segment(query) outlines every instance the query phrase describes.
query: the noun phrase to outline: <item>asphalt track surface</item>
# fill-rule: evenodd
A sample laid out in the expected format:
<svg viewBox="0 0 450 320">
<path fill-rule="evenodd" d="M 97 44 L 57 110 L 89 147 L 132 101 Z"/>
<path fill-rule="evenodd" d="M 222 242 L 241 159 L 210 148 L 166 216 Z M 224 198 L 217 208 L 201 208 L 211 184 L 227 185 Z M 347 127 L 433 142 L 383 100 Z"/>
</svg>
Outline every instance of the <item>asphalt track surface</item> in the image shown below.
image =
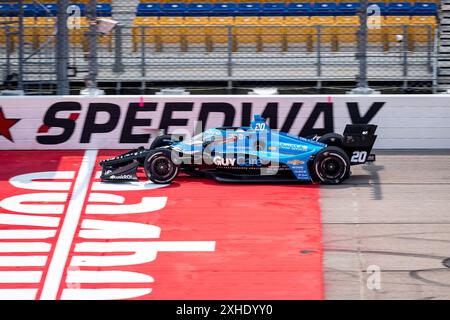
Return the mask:
<svg viewBox="0 0 450 320">
<path fill-rule="evenodd" d="M 366 165 L 353 169 L 353 177 L 343 185 L 321 187 L 321 203 L 323 232 L 325 299 L 450 299 L 450 152 L 416 151 L 379 151 L 374 165 Z M 375 279 L 369 271 L 379 269 L 380 286 L 373 285 Z"/>
<path fill-rule="evenodd" d="M 0 298 L 33 299 L 397 299 L 450 299 L 450 152 L 379 151 L 375 164 L 354 167 L 352 178 L 340 186 L 298 185 L 250 185 L 220 184 L 207 179 L 180 177 L 170 186 L 156 188 L 143 179 L 140 184 L 119 186 L 99 183 L 97 162 L 120 151 L 1 151 L 0 161 L 12 163 L 0 173 Z"/>
</svg>

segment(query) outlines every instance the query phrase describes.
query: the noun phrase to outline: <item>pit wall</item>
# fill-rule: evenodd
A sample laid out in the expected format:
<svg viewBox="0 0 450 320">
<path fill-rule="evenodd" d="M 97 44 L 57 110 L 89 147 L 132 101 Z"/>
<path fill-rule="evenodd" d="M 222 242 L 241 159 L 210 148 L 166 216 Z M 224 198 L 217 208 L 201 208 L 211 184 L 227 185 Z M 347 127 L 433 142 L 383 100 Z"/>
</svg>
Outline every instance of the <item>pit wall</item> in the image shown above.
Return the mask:
<svg viewBox="0 0 450 320">
<path fill-rule="evenodd" d="M 105 96 L 93 97 L 71 96 L 27 97 L 0 97 L 0 149 L 127 149 L 142 145 L 148 146 L 154 137 L 162 132 L 175 133 L 194 133 L 200 122 L 207 128 L 222 126 L 245 126 L 249 124 L 254 114 L 261 114 L 272 129 L 278 129 L 292 134 L 304 136 L 334 132 L 342 133 L 346 124 L 357 123 L 369 123 L 378 125 L 378 138 L 375 145 L 376 149 L 450 149 L 450 95 L 372 95 L 368 96 L 354 95 L 290 95 L 276 96 L 226 95 L 202 96 L 198 95 L 164 96 Z"/>
</svg>

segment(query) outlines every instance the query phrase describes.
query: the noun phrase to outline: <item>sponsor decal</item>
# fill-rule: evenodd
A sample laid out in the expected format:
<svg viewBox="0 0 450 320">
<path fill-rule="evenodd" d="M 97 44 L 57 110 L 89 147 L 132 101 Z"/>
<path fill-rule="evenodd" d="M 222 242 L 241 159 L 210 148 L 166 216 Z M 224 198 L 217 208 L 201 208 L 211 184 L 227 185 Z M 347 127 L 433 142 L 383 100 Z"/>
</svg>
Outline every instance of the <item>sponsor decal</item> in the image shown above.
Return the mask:
<svg viewBox="0 0 450 320">
<path fill-rule="evenodd" d="M 119 180 L 130 180 L 134 178 L 133 175 L 113 175 L 109 177 L 108 178 L 108 179 Z"/>
<path fill-rule="evenodd" d="M 214 157 L 213 162 L 215 165 L 220 166 L 235 166 L 236 162 L 236 159 L 234 158 L 230 158 Z"/>
<path fill-rule="evenodd" d="M 256 166 L 260 167 L 263 163 L 262 162 L 259 158 L 253 157 L 243 157 L 245 156 L 234 158 L 224 158 L 217 156 L 213 158 L 213 163 L 218 166 L 225 166 L 223 167 L 232 166 L 244 166 L 242 167 Z"/>
<path fill-rule="evenodd" d="M 295 144 L 282 142 L 279 142 L 279 147 L 283 149 L 293 150 L 298 151 L 308 151 L 308 146 L 299 144 Z"/>
<path fill-rule="evenodd" d="M 110 151 L 99 151 L 99 157 L 95 158 L 95 151 L 82 152 L 78 151 L 21 151 L 0 151 L 0 160 L 5 162 L 14 157 L 7 170 L 0 171 L 0 299 L 164 299 L 187 300 L 191 299 L 236 300 L 251 296 L 261 300 L 280 299 L 323 299 L 322 249 L 319 187 L 312 185 L 299 185 L 293 194 L 291 186 L 256 185 L 251 187 L 239 185 L 225 185 L 192 177 L 181 177 L 171 186 L 156 185 L 146 180 L 117 183 L 103 183 L 99 182 L 100 168 L 94 164 L 115 154 Z M 295 214 L 298 207 L 303 209 L 302 215 Z M 277 252 L 267 260 L 267 252 Z M 307 254 L 299 254 L 304 250 L 309 250 Z M 293 241 L 285 241 L 287 236 Z"/>
<path fill-rule="evenodd" d="M 286 163 L 293 165 L 303 165 L 304 163 L 304 161 L 299 160 L 295 159 L 297 160 L 290 160 Z"/>
<path fill-rule="evenodd" d="M 136 271 L 133 267 L 138 265 L 155 263 L 161 254 L 177 254 L 177 252 L 215 252 L 215 241 L 160 239 L 163 229 L 155 222 L 146 222 L 155 212 L 163 210 L 170 199 L 164 196 L 149 196 L 149 190 L 165 187 L 145 182 L 136 182 L 125 184 L 109 184 L 91 180 L 96 159 L 96 151 L 87 151 L 82 161 L 78 172 L 69 170 L 33 172 L 17 175 L 9 179 L 9 184 L 15 194 L 1 199 L 0 206 L 3 211 L 0 215 L 0 223 L 3 227 L 0 233 L 0 239 L 8 239 L 7 243 L 0 241 L 0 298 L 25 299 L 126 299 L 151 295 L 154 285 L 159 281 L 151 275 L 151 268 L 147 268 L 148 272 Z M 147 214 L 149 218 L 143 220 L 134 218 Z M 123 191 L 136 190 L 130 194 Z M 100 177 L 100 172 L 96 172 L 96 178 Z"/>
</svg>

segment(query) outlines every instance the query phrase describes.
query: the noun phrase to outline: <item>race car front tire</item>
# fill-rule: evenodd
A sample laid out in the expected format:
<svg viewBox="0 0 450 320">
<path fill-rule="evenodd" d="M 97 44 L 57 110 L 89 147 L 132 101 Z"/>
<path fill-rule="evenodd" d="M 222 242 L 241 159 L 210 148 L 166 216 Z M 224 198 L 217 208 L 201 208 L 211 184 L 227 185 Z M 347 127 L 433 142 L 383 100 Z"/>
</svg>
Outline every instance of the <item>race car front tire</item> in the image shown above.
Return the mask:
<svg viewBox="0 0 450 320">
<path fill-rule="evenodd" d="M 343 181 L 349 176 L 350 170 L 350 160 L 348 156 L 341 148 L 333 146 L 329 146 L 319 151 L 315 157 L 312 168 L 314 177 L 319 182 L 323 184 L 339 184 Z"/>
<path fill-rule="evenodd" d="M 144 170 L 146 175 L 148 179 L 157 184 L 170 184 L 177 175 L 179 171 L 179 167 L 172 159 L 172 153 L 170 150 L 159 148 L 150 151 L 145 160 L 144 166 Z"/>
</svg>

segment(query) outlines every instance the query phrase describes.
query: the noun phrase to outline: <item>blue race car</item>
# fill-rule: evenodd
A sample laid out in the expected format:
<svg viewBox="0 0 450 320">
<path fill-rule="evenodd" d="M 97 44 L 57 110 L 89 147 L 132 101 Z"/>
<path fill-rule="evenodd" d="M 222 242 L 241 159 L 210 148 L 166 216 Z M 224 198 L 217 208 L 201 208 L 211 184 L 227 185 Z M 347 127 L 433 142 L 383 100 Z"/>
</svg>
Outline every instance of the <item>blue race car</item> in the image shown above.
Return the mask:
<svg viewBox="0 0 450 320">
<path fill-rule="evenodd" d="M 342 135 L 333 133 L 307 138 L 300 137 L 270 129 L 262 117 L 255 115 L 250 127 L 224 127 L 209 129 L 188 139 L 180 136 L 163 135 L 154 139 L 149 149 L 142 147 L 130 151 L 117 157 L 99 162 L 102 167 L 101 181 L 137 181 L 137 167 L 142 166 L 148 179 L 157 184 L 167 184 L 173 181 L 180 171 L 197 176 L 209 176 L 221 182 L 285 182 L 292 181 L 315 182 L 326 184 L 339 184 L 350 176 L 350 166 L 375 161 L 375 155 L 370 153 L 376 138 L 375 133 L 377 126 L 369 124 L 357 124 L 347 125 Z"/>
</svg>

